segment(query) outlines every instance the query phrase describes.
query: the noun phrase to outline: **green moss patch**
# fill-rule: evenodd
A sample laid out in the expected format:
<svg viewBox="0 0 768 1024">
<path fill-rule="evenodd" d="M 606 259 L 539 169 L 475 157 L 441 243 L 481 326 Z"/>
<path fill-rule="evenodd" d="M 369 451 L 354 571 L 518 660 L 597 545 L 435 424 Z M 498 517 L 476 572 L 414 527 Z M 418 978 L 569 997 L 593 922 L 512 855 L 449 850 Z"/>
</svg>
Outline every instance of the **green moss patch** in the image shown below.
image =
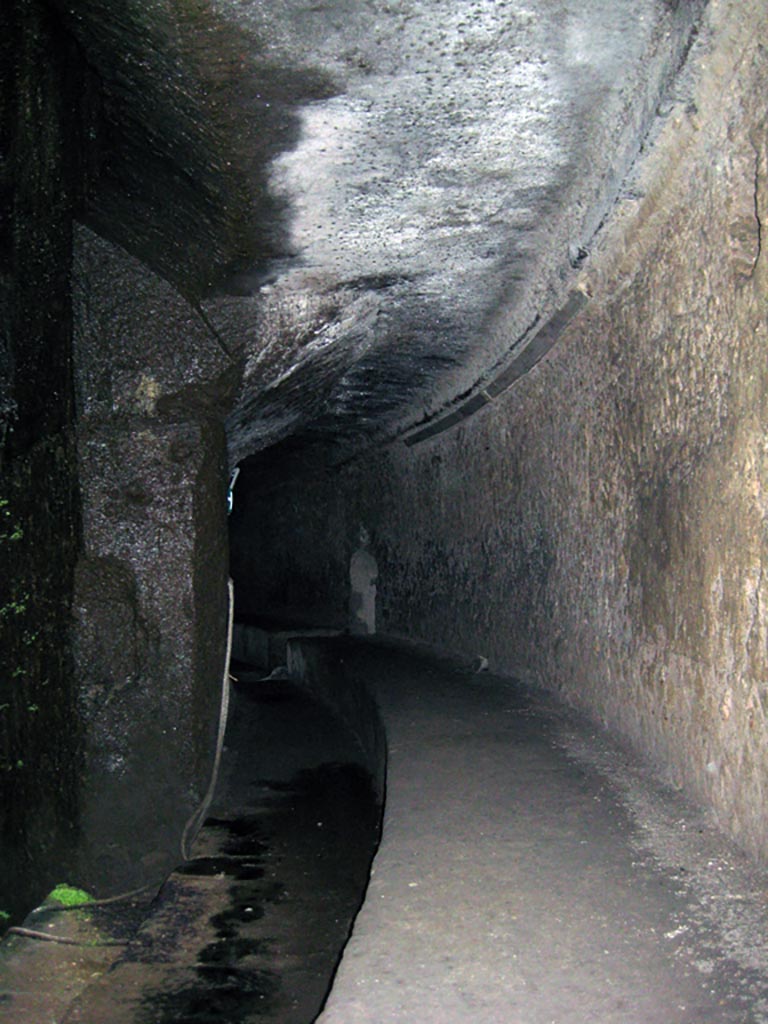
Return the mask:
<svg viewBox="0 0 768 1024">
<path fill-rule="evenodd" d="M 51 892 L 48 896 L 46 902 L 54 901 L 64 906 L 79 906 L 93 902 L 93 898 L 90 894 L 83 890 L 69 885 L 65 883 L 59 883 Z"/>
</svg>

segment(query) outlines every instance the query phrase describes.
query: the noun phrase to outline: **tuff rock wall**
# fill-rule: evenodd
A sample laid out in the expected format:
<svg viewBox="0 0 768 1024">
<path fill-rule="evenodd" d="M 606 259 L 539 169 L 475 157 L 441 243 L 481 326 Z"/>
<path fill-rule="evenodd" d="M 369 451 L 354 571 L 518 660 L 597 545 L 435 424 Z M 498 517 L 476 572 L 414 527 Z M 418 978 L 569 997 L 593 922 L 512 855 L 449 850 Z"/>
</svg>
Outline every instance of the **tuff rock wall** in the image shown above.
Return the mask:
<svg viewBox="0 0 768 1024">
<path fill-rule="evenodd" d="M 139 260 L 86 229 L 78 227 L 75 240 L 75 338 L 79 476 L 82 498 L 82 552 L 76 568 L 73 613 L 84 757 L 77 866 L 78 877 L 105 892 L 161 880 L 181 859 L 180 841 L 186 821 L 199 804 L 209 780 L 214 755 L 226 646 L 228 554 L 226 520 L 228 470 L 220 408 L 226 408 L 232 382 L 232 364 L 192 305 Z"/>
<path fill-rule="evenodd" d="M 227 615 L 226 456 L 223 424 L 239 369 L 187 298 L 125 250 L 83 228 L 96 183 L 104 178 L 105 153 L 116 160 L 103 82 L 54 6 L 42 0 L 10 0 L 0 8 L 0 864 L 0 923 L 20 917 L 64 878 L 102 894 L 161 879 L 180 859 L 181 830 L 209 784 L 221 693 Z M 127 229 L 117 207 L 108 223 L 119 240 Z M 174 207 L 165 182 L 165 204 Z"/>
<path fill-rule="evenodd" d="M 70 283 L 73 215 L 80 209 L 92 168 L 86 140 L 95 122 L 99 95 L 78 48 L 49 9 L 33 0 L 11 0 L 0 8 L 0 374 L 0 864 L 0 910 L 14 918 L 58 881 L 71 863 L 77 840 L 82 741 L 69 628 L 75 564 L 79 541 L 79 501 L 74 420 L 72 336 L 73 322 Z"/>
<path fill-rule="evenodd" d="M 520 675 L 560 693 L 652 757 L 668 779 L 711 807 L 723 828 L 755 856 L 768 857 L 768 573 L 768 268 L 765 228 L 768 218 L 768 136 L 766 118 L 768 13 L 763 3 L 712 2 L 703 35 L 688 59 L 686 94 L 672 103 L 590 261 L 583 283 L 592 298 L 549 354 L 530 374 L 465 423 L 410 448 L 399 442 L 342 467 L 293 464 L 292 472 L 265 457 L 245 465 L 233 518 L 234 572 L 243 614 L 312 612 L 342 624 L 346 615 L 349 561 L 362 525 L 368 529 L 378 568 L 379 629 L 486 656 L 495 670 Z"/>
</svg>

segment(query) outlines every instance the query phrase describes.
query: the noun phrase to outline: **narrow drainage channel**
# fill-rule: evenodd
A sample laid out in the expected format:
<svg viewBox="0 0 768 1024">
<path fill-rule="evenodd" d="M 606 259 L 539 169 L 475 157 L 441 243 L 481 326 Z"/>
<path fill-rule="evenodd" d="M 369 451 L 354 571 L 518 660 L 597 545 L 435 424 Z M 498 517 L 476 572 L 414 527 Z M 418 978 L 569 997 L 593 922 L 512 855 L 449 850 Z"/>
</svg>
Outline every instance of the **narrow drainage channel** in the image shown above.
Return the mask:
<svg viewBox="0 0 768 1024">
<path fill-rule="evenodd" d="M 355 916 L 363 898 L 379 834 L 381 808 L 357 742 L 331 712 L 288 680 L 260 680 L 235 669 L 241 680 L 234 684 L 220 780 L 210 813 L 192 849 L 193 857 L 170 876 L 125 954 L 105 978 L 84 993 L 73 1019 L 80 1024 L 198 1024 L 309 1024 L 320 1014 Z"/>
</svg>

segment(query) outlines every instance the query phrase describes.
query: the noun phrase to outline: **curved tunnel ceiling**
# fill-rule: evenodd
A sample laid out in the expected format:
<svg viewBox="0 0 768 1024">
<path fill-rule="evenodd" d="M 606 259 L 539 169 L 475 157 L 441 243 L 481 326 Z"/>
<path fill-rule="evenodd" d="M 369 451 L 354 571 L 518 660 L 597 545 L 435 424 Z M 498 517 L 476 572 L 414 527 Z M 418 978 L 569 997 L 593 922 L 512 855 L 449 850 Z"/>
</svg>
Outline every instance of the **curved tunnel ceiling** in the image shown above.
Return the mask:
<svg viewBox="0 0 768 1024">
<path fill-rule="evenodd" d="M 611 207 L 631 190 L 632 167 L 673 90 L 705 3 L 676 0 L 317 0 L 120 0 L 85 0 L 61 9 L 104 84 L 103 166 L 86 220 L 95 230 L 142 259 L 192 300 L 243 371 L 229 426 L 232 462 L 288 438 L 332 440 L 341 452 L 427 420 L 497 373 L 528 338 L 527 330 L 563 308 Z"/>
</svg>

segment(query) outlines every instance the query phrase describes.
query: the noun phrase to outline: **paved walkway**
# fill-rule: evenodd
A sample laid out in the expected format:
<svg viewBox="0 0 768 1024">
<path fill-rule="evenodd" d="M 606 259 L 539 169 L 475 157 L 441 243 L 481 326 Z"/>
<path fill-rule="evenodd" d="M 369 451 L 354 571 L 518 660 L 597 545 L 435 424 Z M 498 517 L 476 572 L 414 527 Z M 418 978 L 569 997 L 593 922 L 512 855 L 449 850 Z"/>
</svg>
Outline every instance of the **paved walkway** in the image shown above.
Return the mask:
<svg viewBox="0 0 768 1024">
<path fill-rule="evenodd" d="M 676 794 L 664 790 L 627 757 L 584 726 L 511 683 L 400 649 L 350 646 L 340 654 L 347 677 L 364 680 L 379 704 L 388 740 L 387 795 L 382 837 L 367 895 L 320 1022 L 324 1024 L 656 1024 L 753 1024 L 768 1021 L 768 944 L 766 940 L 767 876 L 756 872 Z"/>
<path fill-rule="evenodd" d="M 358 746 L 318 704 L 301 707 L 289 682 L 243 683 L 227 741 L 228 754 L 216 807 L 195 851 L 197 865 L 174 874 L 153 904 L 144 906 L 111 970 L 91 951 L 14 939 L 0 955 L 0 1024 L 216 1024 L 309 1023 L 318 1013 L 358 895 L 334 924 L 322 920 L 322 905 L 335 900 L 353 846 L 367 856 L 357 818 L 368 814 L 359 764 L 376 768 L 381 736 L 371 725 L 367 693 L 376 698 L 387 741 L 386 803 L 382 835 L 367 893 L 319 1020 L 320 1024 L 762 1024 L 768 1022 L 767 875 L 750 866 L 680 795 L 663 788 L 626 754 L 555 705 L 505 680 L 399 645 L 325 638 L 294 646 L 293 663 L 307 666 L 307 685 L 318 695 L 332 693 L 342 717 L 359 735 Z M 119 936 L 129 930 L 124 918 L 99 933 Z M 84 963 L 82 980 L 73 982 L 65 967 Z M 30 957 L 59 957 L 38 972 Z M 323 945 L 330 951 L 330 967 L 318 964 Z M 40 999 L 48 985 L 56 999 Z M 248 705 L 261 711 L 249 720 Z"/>
</svg>

